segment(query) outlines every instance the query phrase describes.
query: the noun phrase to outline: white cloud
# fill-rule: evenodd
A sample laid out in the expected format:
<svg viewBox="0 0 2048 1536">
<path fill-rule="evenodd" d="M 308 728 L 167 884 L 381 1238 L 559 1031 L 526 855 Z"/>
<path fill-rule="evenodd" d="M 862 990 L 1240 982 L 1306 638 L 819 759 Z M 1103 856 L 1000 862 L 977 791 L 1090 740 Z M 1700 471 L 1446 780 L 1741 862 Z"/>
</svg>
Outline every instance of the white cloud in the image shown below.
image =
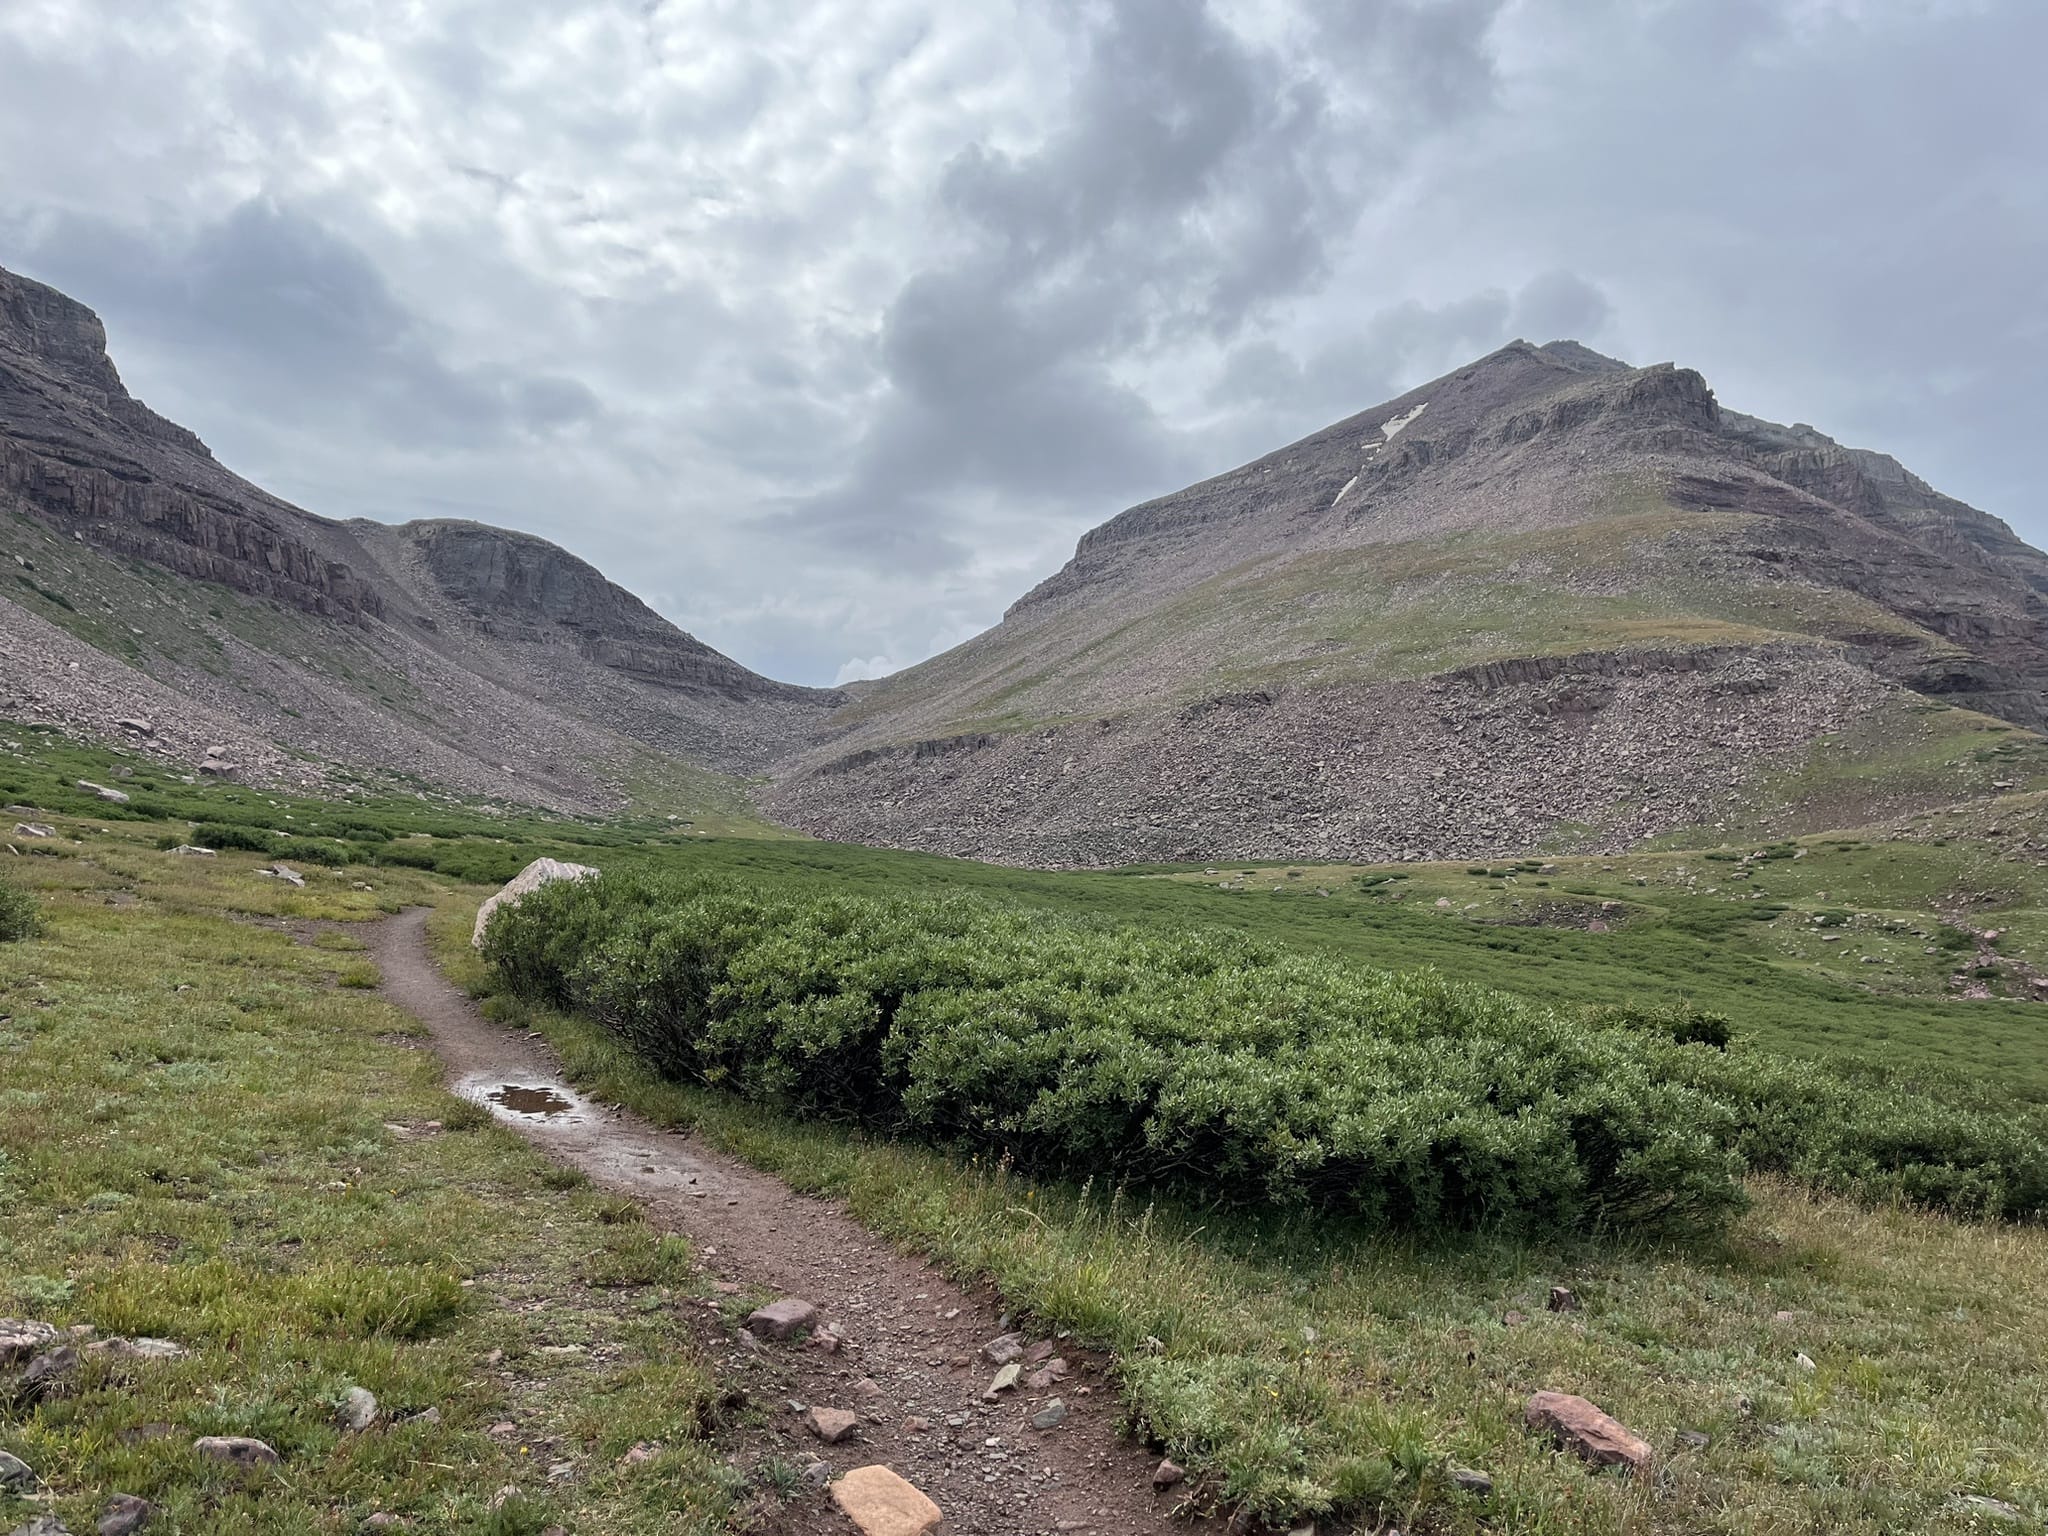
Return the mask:
<svg viewBox="0 0 2048 1536">
<path fill-rule="evenodd" d="M 886 656 L 877 656 L 866 659 L 850 659 L 841 664 L 833 679 L 833 686 L 842 686 L 853 682 L 883 678 L 900 668 L 898 663 Z"/>
</svg>

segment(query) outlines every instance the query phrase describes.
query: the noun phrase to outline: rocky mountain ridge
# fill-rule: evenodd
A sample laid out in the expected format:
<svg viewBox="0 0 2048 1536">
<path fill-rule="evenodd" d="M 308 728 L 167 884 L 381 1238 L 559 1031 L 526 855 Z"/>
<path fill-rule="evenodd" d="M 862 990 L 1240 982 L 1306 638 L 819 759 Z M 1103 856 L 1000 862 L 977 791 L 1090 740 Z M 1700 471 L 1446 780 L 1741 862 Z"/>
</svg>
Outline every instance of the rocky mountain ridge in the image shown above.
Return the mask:
<svg viewBox="0 0 2048 1536">
<path fill-rule="evenodd" d="M 0 272 L 0 513 L 16 568 L 0 602 L 0 712 L 107 734 L 142 718 L 145 747 L 196 770 L 206 743 L 254 777 L 310 782 L 337 765 L 571 810 L 622 806 L 665 775 L 772 775 L 763 803 L 777 818 L 819 835 L 1043 864 L 1289 857 L 1368 859 L 1618 847 L 1682 827 L 1811 825 L 1822 804 L 1896 812 L 1984 778 L 1975 764 L 2048 723 L 2048 560 L 1995 518 L 1943 495 L 1889 457 L 1724 409 L 1698 372 L 1669 364 L 1637 369 L 1572 342 L 1512 345 L 1268 455 L 1110 518 L 985 634 L 891 678 L 845 690 L 805 689 L 760 677 L 684 633 L 584 562 L 544 540 L 474 522 L 333 522 L 287 504 L 227 472 L 198 439 L 127 395 L 91 311 L 49 288 Z"/>
<path fill-rule="evenodd" d="M 686 634 L 568 552 L 532 536 L 455 520 L 389 525 L 320 518 L 268 494 L 221 467 L 200 439 L 131 398 L 107 354 L 104 328 L 91 310 L 48 287 L 0 270 L 0 514 L 7 515 L 18 583 L 0 612 L 9 669 L 0 686 L 16 708 L 84 729 L 107 728 L 106 699 L 133 698 L 136 714 L 166 714 L 160 689 L 194 699 L 211 719 L 205 736 L 232 739 L 244 764 L 329 760 L 416 775 L 464 789 L 581 809 L 619 803 L 642 759 L 675 756 L 717 773 L 759 772 L 840 696 L 763 679 Z M 107 654 L 90 689 L 49 642 L 49 628 L 84 635 Z M 151 571 L 183 579 L 149 591 Z"/>
<path fill-rule="evenodd" d="M 783 771 L 769 803 L 780 816 L 825 835 L 1044 862 L 1250 857 L 1474 855 L 1540 846 L 1610 847 L 1774 803 L 1770 780 L 1802 773 L 1827 737 L 1897 719 L 1896 740 L 1922 737 L 1930 698 L 1962 705 L 2030 731 L 2048 723 L 2048 561 L 1998 520 L 1936 492 L 1891 459 L 1723 409 L 1699 373 L 1667 364 L 1638 370 L 1573 343 L 1520 343 L 1186 491 L 1137 506 L 1083 536 L 1070 563 L 1017 601 L 994 630 L 875 686 L 833 714 L 810 751 Z"/>
</svg>

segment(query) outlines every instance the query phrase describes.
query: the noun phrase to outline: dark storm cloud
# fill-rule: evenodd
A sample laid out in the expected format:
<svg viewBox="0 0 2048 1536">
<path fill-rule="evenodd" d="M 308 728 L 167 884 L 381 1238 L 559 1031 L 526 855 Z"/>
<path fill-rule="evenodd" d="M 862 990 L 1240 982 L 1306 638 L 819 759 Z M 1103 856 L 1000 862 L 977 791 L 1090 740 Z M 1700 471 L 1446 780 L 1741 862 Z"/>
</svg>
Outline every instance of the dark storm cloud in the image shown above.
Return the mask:
<svg viewBox="0 0 2048 1536">
<path fill-rule="evenodd" d="M 162 230 L 135 232 L 85 216 L 49 220 L 15 259 L 33 275 L 40 269 L 90 293 L 117 335 L 200 365 L 240 406 L 278 420 L 313 420 L 364 431 L 399 448 L 437 442 L 471 445 L 521 430 L 548 431 L 587 420 L 601 409 L 592 391 L 572 378 L 548 375 L 521 376 L 488 366 L 454 368 L 438 356 L 439 337 L 396 300 L 378 269 L 357 249 L 318 223 L 268 200 L 251 200 L 188 235 Z"/>
<path fill-rule="evenodd" d="M 1263 452 L 1440 374 L 1518 335 L 1701 367 L 1727 403 L 1884 449 L 2040 539 L 2037 424 L 2048 395 L 2048 100 L 2034 79 L 2048 44 L 2048 7 L 2020 0 L 1064 0 L 946 7 L 918 0 L 445 0 L 139 7 L 110 0 L 0 7 L 0 258 L 102 309 L 128 382 L 256 480 L 323 513 L 487 517 L 561 540 L 742 661 L 810 682 L 888 670 L 973 634 L 1119 507 Z"/>
<path fill-rule="evenodd" d="M 961 493 L 997 484 L 1011 497 L 1102 509 L 1190 476 L 1205 457 L 1117 375 L 1120 366 L 1193 341 L 1229 341 L 1271 305 L 1310 290 L 1327 274 L 1329 247 L 1355 224 L 1364 197 L 1399 164 L 1398 143 L 1424 119 L 1479 109 L 1486 100 L 1485 24 L 1498 5 L 1383 6 L 1369 23 L 1328 13 L 1318 31 L 1363 64 L 1401 52 L 1421 82 L 1415 113 L 1375 124 L 1343 112 L 1308 65 L 1235 33 L 1205 0 L 1125 0 L 1079 11 L 1082 61 L 1062 125 L 1026 153 L 973 143 L 945 165 L 937 194 L 962 242 L 941 265 L 912 275 L 885 312 L 877 351 L 889 389 L 848 480 L 798 509 L 790 525 L 881 567 L 896 564 L 908 539 L 928 566 L 969 558 L 959 541 L 924 536 Z M 1456 100 L 1426 83 L 1456 78 L 1468 87 Z"/>
</svg>

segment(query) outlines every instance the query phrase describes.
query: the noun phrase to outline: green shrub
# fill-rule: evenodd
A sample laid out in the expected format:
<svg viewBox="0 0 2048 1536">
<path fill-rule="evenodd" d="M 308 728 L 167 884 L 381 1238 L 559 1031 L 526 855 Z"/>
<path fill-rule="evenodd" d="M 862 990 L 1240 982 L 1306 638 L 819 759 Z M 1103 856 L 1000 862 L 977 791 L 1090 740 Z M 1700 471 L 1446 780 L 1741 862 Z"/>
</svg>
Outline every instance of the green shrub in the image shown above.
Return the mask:
<svg viewBox="0 0 2048 1536">
<path fill-rule="evenodd" d="M 1680 1003 L 1575 1011 L 1542 1008 L 1425 972 L 1405 976 L 1280 948 L 1232 932 L 1123 928 L 989 904 L 967 896 L 911 901 L 750 888 L 720 880 L 610 874 L 600 881 L 553 883 L 493 919 L 484 953 L 519 995 L 588 1013 L 663 1071 L 811 1115 L 1006 1158 L 1031 1171 L 1169 1186 L 1200 1199 L 1315 1209 L 1408 1228 L 1706 1230 L 1739 1205 L 1742 1170 L 1771 1171 L 1872 1200 L 1902 1200 L 1968 1215 L 2031 1218 L 2048 1213 L 2048 1112 L 1988 1097 L 1993 1090 L 1891 1075 L 1880 1068 L 1794 1061 L 1732 1045 L 1727 1018 Z"/>
<path fill-rule="evenodd" d="M 1531 1230 L 1556 1226 L 1674 1232 L 1714 1227 L 1740 1203 L 1728 1113 L 1688 1087 L 1658 1080 L 1631 1032 L 1596 1028 L 1428 973 L 1407 977 L 1280 950 L 1232 934 L 1151 931 L 1086 924 L 954 898 L 936 902 L 778 896 L 713 882 L 608 879 L 553 884 L 492 921 L 485 952 L 515 988 L 590 1013 L 664 1070 L 810 1114 L 1000 1155 L 1047 1174 L 1178 1186 L 1206 1199 L 1327 1209 L 1389 1226 Z"/>
<path fill-rule="evenodd" d="M 1723 1015 L 1698 1008 L 1689 1003 L 1671 1004 L 1632 1004 L 1595 1006 L 1584 1011 L 1587 1021 L 1599 1027 L 1633 1029 L 1667 1039 L 1676 1044 L 1702 1044 L 1718 1050 L 1728 1049 L 1732 1033 L 1732 1021 Z"/>
<path fill-rule="evenodd" d="M 190 840 L 194 845 L 219 850 L 245 850 L 273 856 L 280 851 L 279 838 L 269 830 L 235 823 L 207 822 L 195 827 Z"/>
<path fill-rule="evenodd" d="M 34 895 L 9 884 L 0 883 L 0 942 L 17 942 L 34 936 L 40 931 L 41 923 L 39 905 Z"/>
</svg>

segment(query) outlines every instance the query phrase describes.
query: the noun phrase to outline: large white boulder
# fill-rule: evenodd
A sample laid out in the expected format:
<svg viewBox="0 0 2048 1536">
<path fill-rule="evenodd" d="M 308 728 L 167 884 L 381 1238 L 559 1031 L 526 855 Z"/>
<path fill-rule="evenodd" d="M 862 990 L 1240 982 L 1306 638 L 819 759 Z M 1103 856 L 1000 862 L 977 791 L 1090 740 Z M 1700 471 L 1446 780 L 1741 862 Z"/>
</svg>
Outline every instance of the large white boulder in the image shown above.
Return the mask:
<svg viewBox="0 0 2048 1536">
<path fill-rule="evenodd" d="M 481 948 L 489 920 L 502 904 L 515 904 L 528 893 L 551 881 L 566 879 L 580 880 L 597 876 L 601 872 L 593 867 L 543 857 L 532 862 L 498 892 L 480 906 L 474 926 L 472 942 L 474 947 Z"/>
</svg>

